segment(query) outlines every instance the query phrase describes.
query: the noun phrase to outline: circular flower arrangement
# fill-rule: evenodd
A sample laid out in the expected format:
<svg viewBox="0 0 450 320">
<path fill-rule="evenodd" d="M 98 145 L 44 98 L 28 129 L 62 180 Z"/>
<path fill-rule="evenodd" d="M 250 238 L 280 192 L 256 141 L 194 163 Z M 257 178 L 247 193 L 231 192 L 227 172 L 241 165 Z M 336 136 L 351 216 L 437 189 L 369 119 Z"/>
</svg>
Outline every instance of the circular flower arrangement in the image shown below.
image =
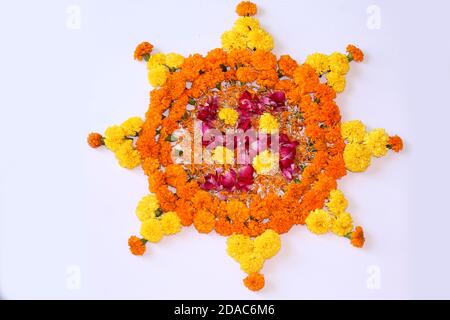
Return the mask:
<svg viewBox="0 0 450 320">
<path fill-rule="evenodd" d="M 227 252 L 248 276 L 243 281 L 245 286 L 254 291 L 263 289 L 265 281 L 261 271 L 265 261 L 276 255 L 281 246 L 280 234 L 286 233 L 295 225 L 304 225 L 315 234 L 331 233 L 350 239 L 351 245 L 361 248 L 364 243 L 364 231 L 359 225 L 355 227 L 351 215 L 346 211 L 347 201 L 343 193 L 337 189 L 337 181 L 349 171 L 360 172 L 367 169 L 373 157 L 383 157 L 389 149 L 398 152 L 403 148 L 401 137 L 388 135 L 384 129 L 367 130 L 360 120 L 342 122 L 339 108 L 335 102 L 336 94 L 344 91 L 345 79 L 351 61 L 362 62 L 365 55 L 354 45 L 348 45 L 346 54 L 336 52 L 329 55 L 320 53 L 310 54 L 301 65 L 288 55 L 277 57 L 272 53 L 273 40 L 253 16 L 257 11 L 256 4 L 241 1 L 236 10 L 239 16 L 232 29 L 222 34 L 222 48 L 213 49 L 205 56 L 194 54 L 186 58 L 178 54 L 153 53 L 153 45 L 144 41 L 135 50 L 134 59 L 147 62 L 149 83 L 156 88 L 150 92 L 150 104 L 143 121 L 140 117 L 130 118 L 120 125 L 107 128 L 104 135 L 92 132 L 88 137 L 88 144 L 94 148 L 104 145 L 115 153 L 120 165 L 129 169 L 141 165 L 148 178 L 150 193 L 144 196 L 137 206 L 136 214 L 141 223 L 140 238 L 132 235 L 128 241 L 131 252 L 136 255 L 144 254 L 148 242 L 157 243 L 165 236 L 178 233 L 182 226 L 193 225 L 200 234 L 214 232 L 227 238 Z"/>
</svg>

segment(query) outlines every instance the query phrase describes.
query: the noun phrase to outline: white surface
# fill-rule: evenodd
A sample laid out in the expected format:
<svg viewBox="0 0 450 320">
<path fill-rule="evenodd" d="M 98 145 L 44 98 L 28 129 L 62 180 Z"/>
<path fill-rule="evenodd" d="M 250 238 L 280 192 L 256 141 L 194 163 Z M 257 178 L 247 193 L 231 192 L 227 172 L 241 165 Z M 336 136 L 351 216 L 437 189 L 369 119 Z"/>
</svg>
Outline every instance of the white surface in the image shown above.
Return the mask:
<svg viewBox="0 0 450 320">
<path fill-rule="evenodd" d="M 145 66 L 133 61 L 132 54 L 137 43 L 147 39 L 163 52 L 202 53 L 219 46 L 221 33 L 230 28 L 236 17 L 233 9 L 238 1 L 75 1 L 3 1 L 0 13 L 1 54 L 0 65 L 1 92 L 0 99 L 2 145 L 0 199 L 1 220 L 0 249 L 0 293 L 3 298 L 191 298 L 269 298 L 449 298 L 448 216 L 448 149 L 443 137 L 448 137 L 448 93 L 450 81 L 450 49 L 445 32 L 450 30 L 448 1 L 258 1 L 260 23 L 275 37 L 276 54 L 289 53 L 300 62 L 311 52 L 343 51 L 348 43 L 357 44 L 366 52 L 366 62 L 351 66 L 347 89 L 337 100 L 345 120 L 360 118 L 371 128 L 382 127 L 403 137 L 406 144 L 404 152 L 373 161 L 372 166 L 364 174 L 348 174 L 339 184 L 350 201 L 349 209 L 357 224 L 363 225 L 367 234 L 367 245 L 362 251 L 351 247 L 346 240 L 330 236 L 316 237 L 298 225 L 282 237 L 282 250 L 264 266 L 267 286 L 261 293 L 250 293 L 242 284 L 243 273 L 225 251 L 225 239 L 214 234 L 200 235 L 190 228 L 149 248 L 143 259 L 128 254 L 127 237 L 140 231 L 133 209 L 147 190 L 146 178 L 140 170 L 128 171 L 119 167 L 111 152 L 88 149 L 84 138 L 89 131 L 100 131 L 133 115 L 143 116 L 148 104 L 148 90 Z M 375 3 L 381 10 L 381 29 L 368 29 L 366 8 Z M 66 27 L 68 5 L 78 5 L 81 10 L 80 30 Z M 369 272 L 380 270 L 380 287 L 374 290 Z M 80 287 L 71 286 L 78 269 L 80 273 Z"/>
</svg>

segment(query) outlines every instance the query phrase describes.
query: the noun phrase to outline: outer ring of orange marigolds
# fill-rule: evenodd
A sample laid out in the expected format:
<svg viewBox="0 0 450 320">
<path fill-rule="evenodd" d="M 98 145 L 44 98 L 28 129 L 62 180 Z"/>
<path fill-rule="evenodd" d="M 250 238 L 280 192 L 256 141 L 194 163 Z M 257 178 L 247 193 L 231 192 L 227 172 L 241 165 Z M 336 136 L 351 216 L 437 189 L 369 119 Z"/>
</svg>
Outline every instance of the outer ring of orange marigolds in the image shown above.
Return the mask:
<svg viewBox="0 0 450 320">
<path fill-rule="evenodd" d="M 207 233 L 213 229 L 224 237 L 236 233 L 257 237 L 267 229 L 272 229 L 279 233 L 286 233 L 294 224 L 304 224 L 309 211 L 322 207 L 330 191 L 336 188 L 336 180 L 346 174 L 343 158 L 343 152 L 345 145 L 340 132 L 340 112 L 334 101 L 335 93 L 332 88 L 320 82 L 317 73 L 306 64 L 298 65 L 290 56 L 283 56 L 278 61 L 272 53 L 263 51 L 237 50 L 225 51 L 221 49 L 214 49 L 204 57 L 196 53 L 186 58 L 180 69 L 169 74 L 165 85 L 151 92 L 151 101 L 142 130 L 137 141 L 137 148 L 143 159 L 144 172 L 149 176 L 150 191 L 156 194 L 163 211 L 176 211 L 184 226 L 193 224 L 201 232 Z M 311 163 L 303 171 L 301 181 L 291 183 L 283 197 L 270 193 L 264 199 L 253 195 L 249 209 L 249 215 L 244 219 L 233 218 L 233 204 L 225 200 L 221 200 L 201 189 L 196 181 L 189 181 L 181 165 L 172 164 L 170 136 L 178 127 L 178 123 L 185 113 L 185 108 L 191 99 L 197 99 L 223 81 L 238 81 L 240 69 L 257 72 L 256 82 L 266 89 L 284 90 L 290 105 L 299 105 L 304 114 L 305 132 L 313 143 L 315 155 Z M 177 181 L 169 181 L 174 172 L 178 175 Z M 176 194 L 169 190 L 169 185 L 177 190 Z M 169 109 L 168 117 L 163 117 L 163 113 Z M 186 88 L 186 81 L 191 83 L 190 89 Z M 165 171 L 160 170 L 160 166 L 166 167 Z"/>
</svg>

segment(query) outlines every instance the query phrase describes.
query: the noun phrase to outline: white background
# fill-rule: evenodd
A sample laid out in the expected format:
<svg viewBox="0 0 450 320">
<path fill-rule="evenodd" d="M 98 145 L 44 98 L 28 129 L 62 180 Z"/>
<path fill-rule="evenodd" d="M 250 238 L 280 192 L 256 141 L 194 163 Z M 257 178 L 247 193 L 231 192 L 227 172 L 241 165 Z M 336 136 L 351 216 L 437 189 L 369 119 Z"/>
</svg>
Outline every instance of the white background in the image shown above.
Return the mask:
<svg viewBox="0 0 450 320">
<path fill-rule="evenodd" d="M 139 223 L 134 214 L 135 205 L 147 191 L 147 181 L 141 169 L 130 171 L 120 168 L 110 151 L 89 149 L 84 138 L 91 131 L 103 132 L 108 125 L 119 123 L 130 116 L 144 116 L 149 100 L 145 65 L 132 60 L 135 45 L 146 39 L 154 44 L 157 52 L 202 53 L 219 46 L 221 33 L 231 28 L 236 16 L 234 9 L 238 1 L 191 0 L 187 1 L 10 1 L 1 2 L 0 19 L 1 50 L 0 69 L 1 150 L 0 193 L 0 295 L 4 298 L 120 298 L 177 299 L 218 298 L 239 299 L 354 298 L 358 299 L 405 298 L 450 298 L 448 234 L 449 218 L 448 130 L 450 75 L 450 47 L 448 39 L 450 5 L 445 1 L 257 1 L 261 25 L 275 37 L 276 54 L 290 54 L 301 63 L 309 53 L 343 51 L 348 43 L 355 43 L 366 52 L 366 61 L 352 64 L 346 91 L 337 98 L 344 120 L 361 119 L 369 128 L 384 127 L 389 133 L 401 135 L 405 142 L 405 152 L 374 160 L 372 166 L 364 174 L 349 174 L 338 183 L 350 201 L 349 211 L 367 232 L 367 246 L 361 250 L 353 248 L 346 240 L 329 235 L 317 237 L 298 225 L 282 237 L 282 250 L 265 264 L 266 287 L 259 293 L 250 292 L 241 284 L 245 275 L 225 251 L 225 238 L 215 234 L 203 235 L 190 228 L 151 246 L 144 257 L 131 256 L 127 246 L 128 236 L 139 233 Z M 81 9 L 79 30 L 68 22 L 70 4 Z M 371 4 L 380 10 L 380 26 L 373 26 Z M 379 286 L 373 284 L 373 276 L 379 276 Z"/>
</svg>

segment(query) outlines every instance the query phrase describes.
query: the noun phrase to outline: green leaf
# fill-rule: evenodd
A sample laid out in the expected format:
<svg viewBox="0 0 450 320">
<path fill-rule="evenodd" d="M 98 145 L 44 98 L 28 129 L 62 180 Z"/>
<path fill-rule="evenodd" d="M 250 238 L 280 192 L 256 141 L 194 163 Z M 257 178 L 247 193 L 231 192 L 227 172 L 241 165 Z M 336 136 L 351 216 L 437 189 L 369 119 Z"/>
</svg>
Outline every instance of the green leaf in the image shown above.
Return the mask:
<svg viewBox="0 0 450 320">
<path fill-rule="evenodd" d="M 160 208 L 158 208 L 155 212 L 155 216 L 158 217 L 160 217 L 163 213 L 162 209 Z"/>
<path fill-rule="evenodd" d="M 171 135 L 168 135 L 165 139 L 165 141 L 174 142 L 176 142 L 178 140 L 175 136 Z"/>
</svg>

